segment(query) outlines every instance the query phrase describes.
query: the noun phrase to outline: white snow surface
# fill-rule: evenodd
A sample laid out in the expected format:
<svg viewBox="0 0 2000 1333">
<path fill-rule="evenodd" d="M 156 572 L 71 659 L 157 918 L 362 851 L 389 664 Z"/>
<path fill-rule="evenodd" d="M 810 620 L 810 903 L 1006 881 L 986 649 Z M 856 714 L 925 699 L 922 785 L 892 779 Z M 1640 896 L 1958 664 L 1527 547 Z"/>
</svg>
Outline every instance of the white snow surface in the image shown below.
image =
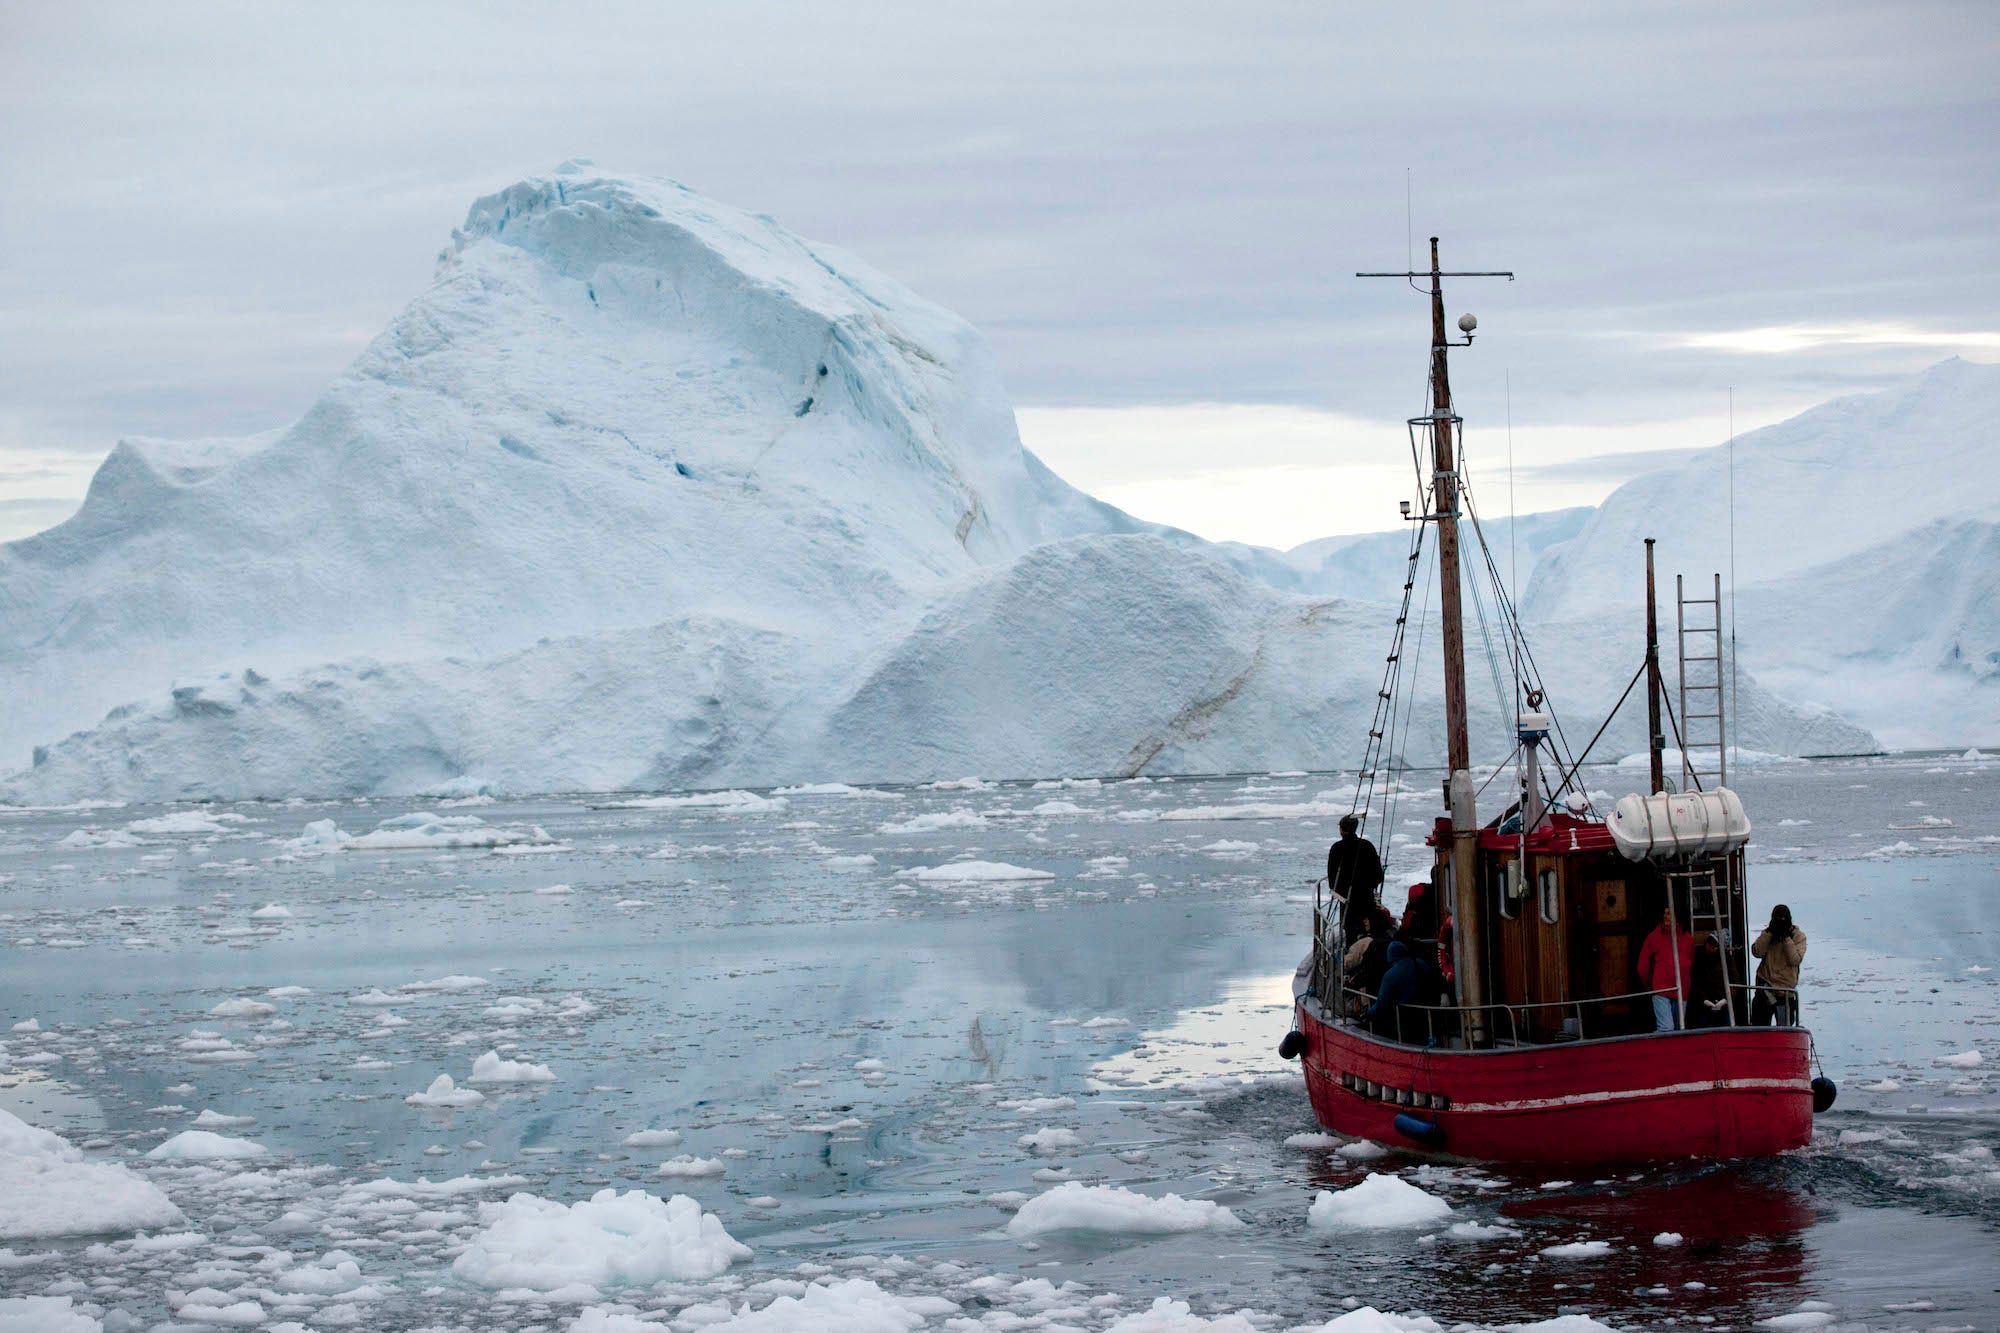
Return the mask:
<svg viewBox="0 0 2000 1333">
<path fill-rule="evenodd" d="M 571 1206 L 519 1192 L 503 1202 L 480 1204 L 481 1229 L 453 1264 L 453 1271 L 461 1280 L 492 1289 L 523 1288 L 546 1291 L 579 1285 L 600 1289 L 712 1278 L 752 1256 L 750 1248 L 731 1238 L 718 1218 L 685 1194 L 664 1200 L 639 1190 L 619 1191 L 607 1188 Z"/>
<path fill-rule="evenodd" d="M 120 1164 L 85 1160 L 82 1153 L 59 1135 L 30 1125 L 0 1107 L 0 1242 L 71 1236 L 118 1234 L 173 1225 L 182 1221 L 181 1211 L 164 1193 Z"/>
<path fill-rule="evenodd" d="M 422 292 L 293 426 L 239 442 L 121 441 L 75 518 L 0 550 L 0 767 L 39 760 L 0 790 L 20 800 L 748 788 L 801 783 L 926 781 L 951 775 L 1316 770 L 1350 762 L 1371 710 L 1392 614 L 1371 581 L 1141 523 L 1070 488 L 1022 448 L 984 340 L 962 321 L 842 253 L 676 185 L 570 164 L 477 201 Z M 1565 663 L 1557 699 L 1582 718 L 1611 703 L 1637 659 L 1636 614 L 1622 638 L 1594 616 L 1547 629 L 1540 656 Z M 1871 736 L 1823 712 L 1781 704 L 1745 678 L 1744 743 L 1780 751 L 1872 748 Z M 327 829 L 301 848 L 477 845 L 474 837 Z M 1498 705 L 1475 700 L 1482 731 L 1504 750 Z M 1433 699 L 1415 714 L 1419 738 L 1439 730 Z M 781 799 L 753 795 L 728 807 L 751 814 Z M 1537 529 L 1549 541 L 1575 527 L 1568 516 Z"/>
</svg>

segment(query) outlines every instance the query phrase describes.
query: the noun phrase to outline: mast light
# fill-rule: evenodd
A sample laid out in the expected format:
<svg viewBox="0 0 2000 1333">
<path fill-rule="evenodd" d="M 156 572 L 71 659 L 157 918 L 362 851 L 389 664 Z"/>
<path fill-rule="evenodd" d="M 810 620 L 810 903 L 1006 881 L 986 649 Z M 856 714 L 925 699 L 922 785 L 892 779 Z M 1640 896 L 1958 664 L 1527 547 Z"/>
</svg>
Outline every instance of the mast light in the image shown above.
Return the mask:
<svg viewBox="0 0 2000 1333">
<path fill-rule="evenodd" d="M 1461 332 L 1469 336 L 1476 330 L 1478 323 L 1476 316 L 1470 313 L 1465 313 L 1458 318 L 1457 326 Z"/>
</svg>

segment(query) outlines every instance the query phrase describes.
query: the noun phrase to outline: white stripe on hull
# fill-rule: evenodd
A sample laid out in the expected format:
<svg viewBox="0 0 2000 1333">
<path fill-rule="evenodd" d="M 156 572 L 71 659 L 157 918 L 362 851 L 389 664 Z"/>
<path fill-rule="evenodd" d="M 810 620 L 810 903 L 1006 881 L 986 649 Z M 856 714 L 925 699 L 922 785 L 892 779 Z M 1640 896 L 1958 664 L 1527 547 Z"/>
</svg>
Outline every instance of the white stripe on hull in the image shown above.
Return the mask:
<svg viewBox="0 0 2000 1333">
<path fill-rule="evenodd" d="M 1533 1111 L 1728 1090 L 1795 1092 L 1805 1096 L 1811 1096 L 1810 1082 L 1802 1079 L 1763 1078 L 1712 1079 L 1640 1089 L 1590 1092 L 1553 1097 L 1466 1103 L 1453 1101 L 1448 1112 L 1467 1113 Z"/>
</svg>

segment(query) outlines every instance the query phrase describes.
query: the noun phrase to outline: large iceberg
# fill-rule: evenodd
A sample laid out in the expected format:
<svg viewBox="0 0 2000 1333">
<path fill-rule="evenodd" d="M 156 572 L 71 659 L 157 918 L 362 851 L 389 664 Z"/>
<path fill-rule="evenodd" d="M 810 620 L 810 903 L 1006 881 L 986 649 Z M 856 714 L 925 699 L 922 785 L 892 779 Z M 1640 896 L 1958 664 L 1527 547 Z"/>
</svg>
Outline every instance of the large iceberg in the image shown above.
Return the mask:
<svg viewBox="0 0 2000 1333">
<path fill-rule="evenodd" d="M 31 763 L 3 792 L 36 800 L 416 793 L 464 783 L 517 792 L 1165 771 L 1351 766 L 1372 712 L 1394 613 L 1376 576 L 1400 566 L 1403 534 L 1275 552 L 1210 543 L 1135 519 L 1066 485 L 1022 447 L 985 343 L 969 325 L 846 255 L 669 182 L 616 177 L 573 162 L 478 201 L 439 259 L 437 278 L 291 428 L 238 442 L 120 442 L 73 520 L 0 550 L 0 769 Z M 1559 703 L 1581 724 L 1616 698 L 1639 654 L 1630 596 L 1617 614 L 1554 615 L 1539 644 Z M 1873 738 L 1826 709 L 1795 708 L 1746 679 L 1742 744 L 1771 751 L 1868 748 Z M 1568 513 L 1522 519 L 1521 542 L 1555 556 L 1589 544 L 1600 520 Z M 1408 748 L 1418 760 L 1438 750 L 1434 634 Z M 1480 731 L 1502 757 L 1511 741 L 1502 699 L 1474 699 Z M 1621 753 L 1641 742 L 1635 719 L 1606 741 Z"/>
</svg>

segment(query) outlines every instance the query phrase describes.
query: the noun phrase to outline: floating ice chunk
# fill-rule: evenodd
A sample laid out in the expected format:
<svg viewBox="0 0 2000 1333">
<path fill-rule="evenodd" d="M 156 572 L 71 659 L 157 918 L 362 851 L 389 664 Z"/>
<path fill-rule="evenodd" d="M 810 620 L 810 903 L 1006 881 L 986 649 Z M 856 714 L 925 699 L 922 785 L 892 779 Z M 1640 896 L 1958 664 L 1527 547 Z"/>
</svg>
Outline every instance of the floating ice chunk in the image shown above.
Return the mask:
<svg viewBox="0 0 2000 1333">
<path fill-rule="evenodd" d="M 624 1146 L 639 1148 L 663 1147 L 678 1145 L 682 1140 L 682 1134 L 678 1131 L 670 1129 L 649 1129 L 632 1133 L 623 1140 Z"/>
<path fill-rule="evenodd" d="M 230 813 L 209 814 L 201 811 L 179 811 L 157 817 L 131 821 L 125 826 L 129 832 L 137 834 L 166 835 L 187 835 L 220 834 L 230 831 L 229 825 L 240 825 L 248 821 L 242 815 Z"/>
<path fill-rule="evenodd" d="M 729 813 L 777 813 L 788 809 L 788 802 L 782 797 L 761 797 L 747 791 L 732 790 L 684 795 L 665 795 L 602 803 L 601 809 L 677 809 L 682 808 L 711 809 Z"/>
<path fill-rule="evenodd" d="M 1058 1111 L 1074 1109 L 1076 1102 L 1072 1097 L 1063 1096 L 1059 1097 L 1039 1097 L 1023 1099 L 1004 1100 L 999 1103 L 1000 1109 L 1010 1111 L 1019 1116 L 1035 1116 L 1048 1114 Z"/>
<path fill-rule="evenodd" d="M 1307 1214 L 1310 1226 L 1329 1229 L 1380 1229 L 1427 1225 L 1445 1220 L 1454 1212 L 1448 1203 L 1391 1174 L 1372 1174 L 1358 1184 L 1342 1191 L 1319 1191 Z"/>
<path fill-rule="evenodd" d="M 1664 1231 L 1655 1235 L 1653 1242 L 1655 1246 L 1666 1248 L 1677 1247 L 1683 1244 L 1685 1238 L 1681 1233 L 1668 1231 Z"/>
<path fill-rule="evenodd" d="M 0 1299 L 0 1333 L 102 1333 L 103 1325 L 99 1320 L 73 1308 L 72 1297 L 29 1296 Z"/>
<path fill-rule="evenodd" d="M 218 1112 L 212 1109 L 203 1109 L 193 1123 L 197 1129 L 216 1129 L 238 1127 L 255 1123 L 257 1117 L 242 1115 L 231 1115 Z"/>
<path fill-rule="evenodd" d="M 38 1019 L 32 1017 L 12 1024 L 12 1031 L 22 1033 L 34 1033 L 42 1030 Z"/>
<path fill-rule="evenodd" d="M 1754 1320 L 1754 1327 L 1776 1330 L 1780 1333 L 1804 1333 L 1804 1331 L 1822 1328 L 1835 1322 L 1836 1316 L 1830 1311 L 1814 1309 L 1802 1309 L 1791 1313 Z"/>
<path fill-rule="evenodd" d="M 705 1213 L 694 1199 L 681 1194 L 665 1200 L 638 1190 L 622 1192 L 608 1188 L 570 1206 L 521 1192 L 502 1203 L 483 1203 L 478 1211 L 481 1228 L 454 1262 L 452 1271 L 461 1279 L 489 1289 L 522 1288 L 546 1292 L 569 1286 L 650 1286 L 659 1282 L 706 1280 L 751 1257 L 751 1250 L 731 1237 L 713 1214 Z"/>
<path fill-rule="evenodd" d="M 1257 843 L 1249 841 L 1222 839 L 1203 846 L 1199 850 L 1211 854 L 1223 856 L 1234 856 L 1250 854 L 1260 850 Z"/>
<path fill-rule="evenodd" d="M 1183 821 L 1252 820 L 1322 818 L 1341 816 L 1350 812 L 1349 803 L 1345 801 L 1316 800 L 1307 802 L 1285 803 L 1262 803 L 1248 802 L 1229 805 L 1180 808 L 1159 812 L 1157 817 L 1162 820 Z"/>
<path fill-rule="evenodd" d="M 187 1130 L 175 1135 L 145 1154 L 149 1160 L 168 1161 L 197 1161 L 242 1160 L 266 1156 L 269 1152 L 263 1145 L 247 1140 L 220 1135 L 206 1130 Z"/>
<path fill-rule="evenodd" d="M 831 868 L 858 869 L 877 864 L 877 859 L 871 854 L 861 853 L 859 854 L 836 854 L 827 856 L 824 863 Z"/>
<path fill-rule="evenodd" d="M 1602 1240 L 1587 1240 L 1545 1247 L 1539 1252 L 1546 1257 L 1569 1260 L 1583 1260 L 1599 1258 L 1609 1255 L 1613 1248 L 1610 1242 Z"/>
<path fill-rule="evenodd" d="M 424 850 L 436 848 L 499 848 L 523 844 L 546 845 L 555 841 L 538 826 L 525 831 L 489 825 L 479 817 L 470 815 L 444 816 L 432 811 L 420 811 L 385 820 L 369 833 L 348 839 L 342 846 L 349 851 Z"/>
<path fill-rule="evenodd" d="M 1618 1330 L 1582 1314 L 1569 1314 L 1530 1323 L 1507 1325 L 1502 1326 L 1501 1333 L 1618 1333 Z"/>
<path fill-rule="evenodd" d="M 974 860 L 931 867 L 915 867 L 898 872 L 898 876 L 925 882 L 992 882 L 1046 880 L 1055 879 L 1054 873 L 1003 863 Z"/>
<path fill-rule="evenodd" d="M 140 839 L 123 830 L 91 830 L 77 829 L 56 843 L 58 847 L 67 850 L 84 850 L 110 848 L 129 848 L 144 845 Z"/>
<path fill-rule="evenodd" d="M 1258 1327 L 1241 1314 L 1226 1314 L 1212 1319 L 1194 1314 L 1188 1302 L 1157 1297 L 1148 1309 L 1125 1315 L 1107 1328 L 1106 1333 L 1260 1333 Z M 1343 1327 L 1340 1333 L 1369 1333 L 1358 1328 Z"/>
<path fill-rule="evenodd" d="M 1461 1221 L 1453 1224 L 1443 1233 L 1452 1239 L 1473 1240 L 1500 1239 L 1518 1237 L 1521 1233 L 1509 1227 Z"/>
<path fill-rule="evenodd" d="M 1046 817 L 1081 815 L 1087 813 L 1085 808 L 1067 800 L 1049 800 L 1032 807 L 1032 813 L 1037 816 Z"/>
<path fill-rule="evenodd" d="M 309 822 L 296 837 L 284 841 L 282 845 L 286 850 L 295 854 L 316 855 L 340 850 L 353 840 L 351 835 L 338 828 L 334 819 L 329 818 Z"/>
<path fill-rule="evenodd" d="M 659 1322 L 640 1318 L 606 1307 L 592 1306 L 584 1309 L 568 1327 L 568 1333 L 667 1333 L 669 1326 Z"/>
<path fill-rule="evenodd" d="M 1932 1062 L 1934 1066 L 1961 1069 L 1977 1068 L 1984 1064 L 1982 1053 L 1976 1049 L 1936 1058 Z"/>
<path fill-rule="evenodd" d="M 269 989 L 265 992 L 268 998 L 280 999 L 301 998 L 315 993 L 309 988 L 293 985 L 287 985 Z"/>
<path fill-rule="evenodd" d="M 546 896 L 554 896 L 569 895 L 573 893 L 572 887 L 567 882 L 538 888 L 534 891 L 537 895 Z"/>
<path fill-rule="evenodd" d="M 435 979 L 406 983 L 398 988 L 401 992 L 418 993 L 456 992 L 480 988 L 490 984 L 486 979 L 476 976 L 455 974 Z"/>
<path fill-rule="evenodd" d="M 486 1095 L 474 1088 L 458 1088 L 450 1074 L 439 1074 L 424 1092 L 410 1094 L 405 1099 L 407 1104 L 424 1107 L 443 1108 L 463 1107 L 483 1102 Z"/>
<path fill-rule="evenodd" d="M 660 1164 L 657 1170 L 661 1176 L 680 1178 L 695 1178 L 719 1176 L 725 1173 L 725 1164 L 718 1158 L 706 1158 L 683 1154 Z"/>
<path fill-rule="evenodd" d="M 179 1320 L 195 1324 L 228 1327 L 255 1327 L 266 1322 L 267 1313 L 259 1301 L 247 1300 L 224 1303 L 226 1294 L 211 1288 L 202 1288 L 193 1293 L 175 1309 Z M 205 1296 L 210 1299 L 194 1299 Z"/>
<path fill-rule="evenodd" d="M 1358 1140 L 1340 1146 L 1336 1151 L 1338 1156 L 1350 1161 L 1369 1161 L 1379 1159 L 1389 1154 L 1389 1149 L 1377 1143 L 1367 1140 Z"/>
<path fill-rule="evenodd" d="M 272 1285 L 284 1292 L 325 1296 L 348 1292 L 361 1285 L 362 1275 L 357 1261 L 353 1255 L 341 1250 L 334 1250 L 326 1253 L 317 1264 L 302 1264 L 284 1271 L 272 1279 Z"/>
<path fill-rule="evenodd" d="M 900 1333 L 925 1327 L 933 1316 L 961 1313 L 956 1301 L 934 1296 L 904 1296 L 888 1293 L 871 1280 L 855 1278 L 809 1287 L 800 1295 L 779 1295 L 763 1308 L 705 1325 L 706 1333 Z"/>
<path fill-rule="evenodd" d="M 293 915 L 290 909 L 282 904 L 269 903 L 249 913 L 252 920 L 265 921 L 289 919 Z"/>
<path fill-rule="evenodd" d="M 1345 1141 L 1339 1137 L 1331 1134 L 1316 1132 L 1303 1132 L 1290 1135 L 1283 1141 L 1284 1146 L 1304 1150 L 1331 1150 L 1339 1148 Z"/>
<path fill-rule="evenodd" d="M 1008 1233 L 1021 1238 L 1061 1231 L 1085 1231 L 1109 1234 L 1154 1235 L 1241 1228 L 1244 1224 L 1227 1208 L 1207 1200 L 1189 1200 L 1172 1193 L 1155 1198 L 1117 1187 L 1089 1186 L 1071 1180 L 1026 1202 L 1007 1224 Z"/>
<path fill-rule="evenodd" d="M 1903 1084 L 1892 1078 L 1885 1077 L 1877 1081 L 1863 1086 L 1862 1090 L 1881 1092 L 1893 1092 L 1901 1090 Z"/>
<path fill-rule="evenodd" d="M 502 1059 L 496 1050 L 490 1050 L 475 1059 L 469 1083 L 537 1083 L 555 1081 L 555 1076 L 548 1066 Z"/>
<path fill-rule="evenodd" d="M 354 1005 L 369 1007 L 379 1007 L 392 1005 L 400 1002 L 399 997 L 382 990 L 378 987 L 350 997 L 348 1003 Z"/>
<path fill-rule="evenodd" d="M 966 791 L 971 792 L 992 790 L 997 784 L 983 780 L 975 775 L 953 780 L 939 780 L 923 784 L 925 790 L 952 791 Z"/>
<path fill-rule="evenodd" d="M 239 997 L 220 1002 L 208 1011 L 210 1016 L 229 1018 L 252 1018 L 268 1016 L 276 1012 L 276 1006 L 263 1002 Z"/>
<path fill-rule="evenodd" d="M 34 1127 L 0 1108 L 0 1242 L 65 1236 L 108 1235 L 175 1225 L 184 1220 L 180 1211 L 159 1189 L 119 1164 L 86 1161 L 81 1152 L 59 1135 Z"/>
<path fill-rule="evenodd" d="M 954 829 L 980 829 L 988 827 L 988 819 L 976 812 L 962 807 L 949 811 L 920 813 L 905 821 L 885 823 L 879 826 L 878 832 L 887 835 L 904 835 Z"/>
<path fill-rule="evenodd" d="M 1053 1153 L 1063 1149 L 1080 1146 L 1082 1141 L 1074 1129 L 1059 1127 L 1044 1127 L 1034 1132 L 1018 1136 L 1019 1145 L 1037 1153 Z"/>
</svg>

